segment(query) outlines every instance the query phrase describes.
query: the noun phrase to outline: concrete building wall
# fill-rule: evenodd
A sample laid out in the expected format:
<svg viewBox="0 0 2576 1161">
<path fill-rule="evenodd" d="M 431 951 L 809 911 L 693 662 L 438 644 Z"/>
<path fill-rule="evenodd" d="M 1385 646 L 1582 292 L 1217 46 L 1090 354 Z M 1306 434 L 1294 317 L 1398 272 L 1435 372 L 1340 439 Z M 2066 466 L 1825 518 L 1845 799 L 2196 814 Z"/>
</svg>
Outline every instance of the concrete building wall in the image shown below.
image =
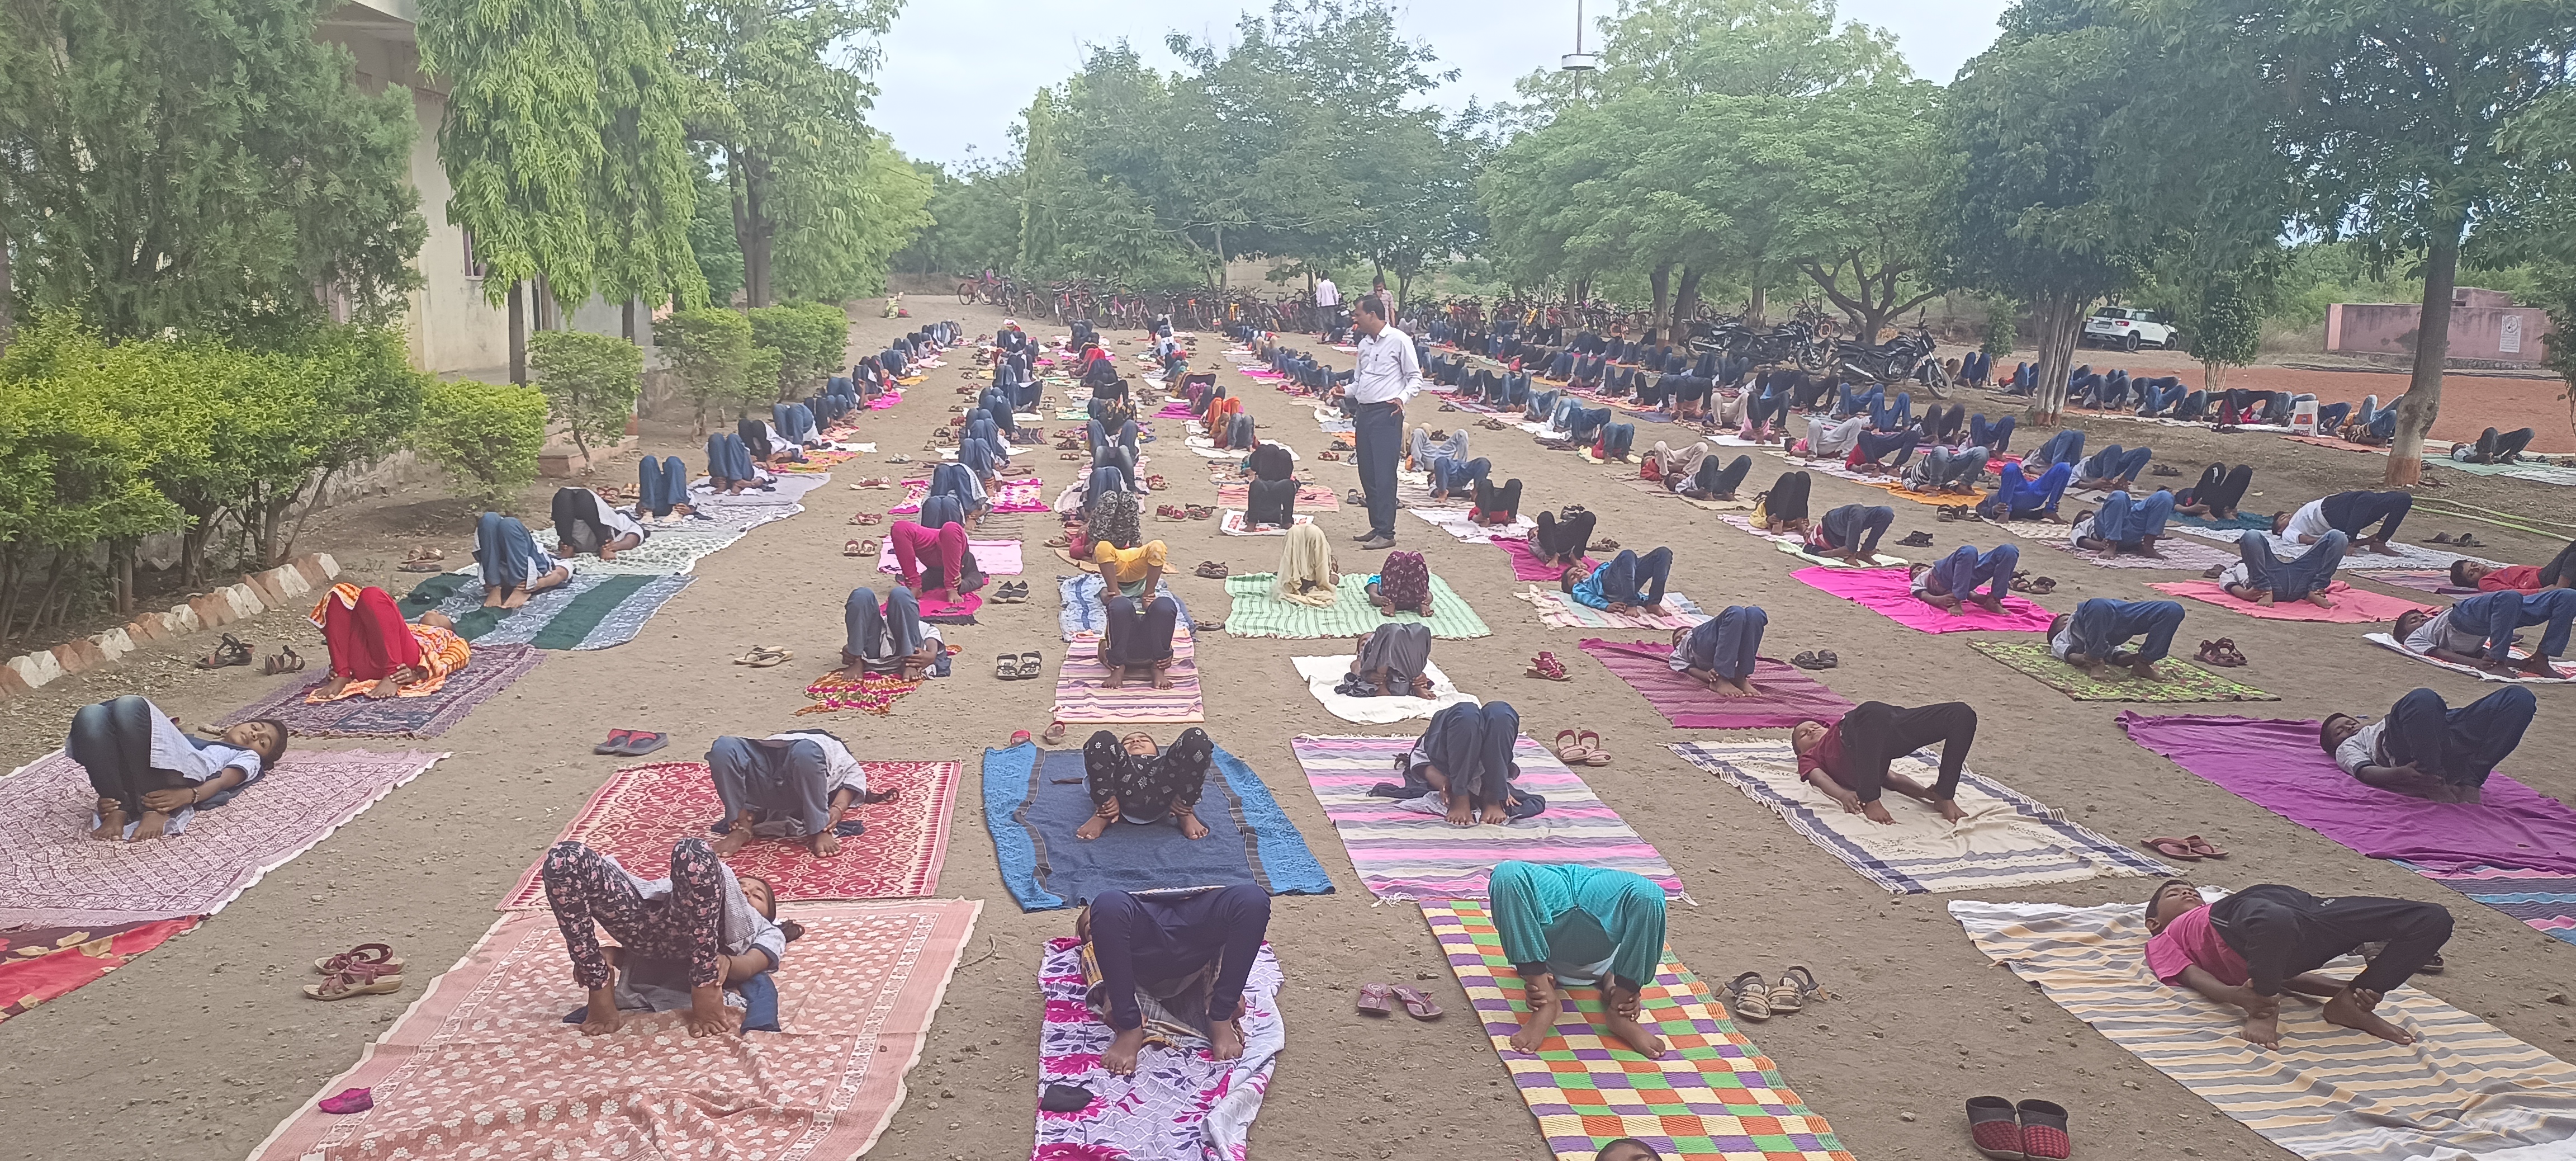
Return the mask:
<svg viewBox="0 0 2576 1161">
<path fill-rule="evenodd" d="M 2449 328 L 2448 358 L 2514 362 L 2538 362 L 2546 352 L 2541 338 L 2553 329 L 2545 313 L 2535 307 L 2481 306 L 2453 306 Z M 2327 315 L 2325 349 L 2337 353 L 2412 355 L 2416 349 L 2421 311 L 2419 304 L 2331 304 Z"/>
</svg>

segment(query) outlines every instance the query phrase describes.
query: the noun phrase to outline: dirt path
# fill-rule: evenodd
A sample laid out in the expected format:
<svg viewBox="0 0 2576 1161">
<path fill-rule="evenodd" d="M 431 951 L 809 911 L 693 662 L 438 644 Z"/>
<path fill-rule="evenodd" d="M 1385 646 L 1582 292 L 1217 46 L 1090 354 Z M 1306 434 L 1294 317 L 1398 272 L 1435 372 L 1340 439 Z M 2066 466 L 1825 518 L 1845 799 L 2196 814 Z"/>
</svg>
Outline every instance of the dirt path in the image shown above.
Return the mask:
<svg viewBox="0 0 2576 1161">
<path fill-rule="evenodd" d="M 790 716 L 839 641 L 839 609 L 859 570 L 838 554 L 851 512 L 883 510 L 888 495 L 842 486 L 878 468 L 863 460 L 808 498 L 809 509 L 701 562 L 700 579 L 622 648 L 557 655 L 436 744 L 456 755 L 267 879 L 197 932 L 0 1029 L 0 1087 L 13 1093 L 0 1156 L 211 1160 L 241 1157 L 418 997 L 428 970 L 399 998 L 318 1005 L 295 994 L 308 958 L 384 939 L 429 968 L 454 962 L 495 919 L 494 904 L 617 764 L 587 751 L 611 727 L 648 726 L 675 733 L 671 757 L 695 757 L 716 733 L 759 734 L 819 720 Z M 1518 602 L 1500 551 L 1451 541 L 1406 515 L 1399 530 L 1497 631 L 1489 639 L 1440 643 L 1436 658 L 1468 690 L 1517 705 L 1534 737 L 1575 725 L 1600 731 L 1619 758 L 1584 775 L 1676 868 L 1699 905 L 1673 908 L 1670 947 L 1704 978 L 1811 964 L 1837 999 L 1749 1030 L 1797 1091 L 1864 1158 L 1964 1156 L 1960 1101 L 1984 1093 L 2068 1104 L 2085 1157 L 2170 1161 L 2187 1142 L 2204 1159 L 2282 1154 L 1979 957 L 1935 897 L 1884 895 L 1730 789 L 1661 748 L 1687 738 Z M 2390 864 L 2368 860 L 2176 769 L 2121 737 L 2107 705 L 2073 703 L 1970 652 L 1960 636 L 1921 636 L 1790 580 L 1792 560 L 1701 511 L 1618 487 L 1608 472 L 1510 433 L 1475 432 L 1475 452 L 1527 483 L 1526 509 L 1585 502 L 1625 544 L 1674 546 L 1677 584 L 1704 605 L 1757 602 L 1771 610 L 1769 654 L 1833 647 L 1846 661 L 1823 680 L 1854 700 L 1972 700 L 1985 720 L 1973 765 L 2119 839 L 2197 831 L 2238 852 L 2203 874 L 2232 887 L 2267 881 L 2436 901 L 2459 917 L 2448 971 L 2427 989 L 2560 1056 L 2576 1047 L 2568 1009 L 2539 999 L 2566 986 L 2576 951 Z M 1290 1043 L 1253 1136 L 1255 1155 L 1268 1158 L 1543 1157 L 1546 1149 L 1412 906 L 1373 906 L 1287 748 L 1297 732 L 1398 733 L 1346 724 L 1294 691 L 1288 657 L 1332 651 L 1330 644 L 1207 635 L 1199 645 L 1211 735 L 1260 771 L 1335 881 L 1337 895 L 1275 901 Z M 999 881 L 970 769 L 940 889 L 987 904 L 880 1157 L 994 1159 L 1026 1156 L 1033 1116 L 1039 944 L 1070 929 L 1070 912 L 1019 914 Z M 953 632 L 962 664 L 884 718 L 850 712 L 825 721 L 865 755 L 960 759 L 1047 720 L 1050 682 L 994 683 L 990 657 L 1033 647 L 1058 662 L 1050 567 L 1031 565 L 1038 598 Z M 2372 649 L 2349 627 L 2271 623 L 2194 607 L 2184 637 L 2233 636 L 2254 660 L 2242 677 L 2285 697 L 2263 716 L 2380 711 L 2407 688 L 2429 683 L 2457 704 L 2483 689 Z M 21 764 L 53 746 L 71 706 L 134 686 L 192 722 L 247 703 L 279 678 L 126 665 L 0 709 L 0 760 Z M 2262 438 L 2157 428 L 2160 455 L 2189 471 L 2222 454 L 2256 463 L 2264 504 L 2296 502 L 2375 472 L 2371 458 Z M 426 494 L 391 497 L 314 540 L 398 592 L 391 551 L 433 524 L 452 554 L 466 542 L 463 508 Z M 1354 486 L 1351 466 L 1315 459 L 1326 443 L 1301 404 L 1228 370 L 1223 381 L 1331 487 Z M 2512 773 L 2561 798 L 2576 793 L 2576 770 L 2551 758 L 2576 744 L 2567 696 L 2549 690 Z M 1241 572 L 1272 568 L 1279 540 L 1220 538 L 1212 522 L 1149 523 L 1179 563 L 1221 558 Z M 867 423 L 884 453 L 911 452 L 956 399 L 949 369 Z M 2067 583 L 2043 603 L 2063 612 L 2090 595 L 2142 596 L 2153 575 L 2090 569 L 2032 545 L 2027 558 Z M 1352 991 L 1371 979 L 1417 983 L 1453 1013 L 1436 1024 L 1358 1018 Z M 1151 467 L 1176 483 L 1156 501 L 1212 502 L 1199 462 L 1166 443 Z M 2139 879 L 1983 895 L 2099 903 L 2143 898 Z M 1899 502 L 1897 534 L 1923 527 L 1945 551 L 1963 536 L 1926 507 Z M 2482 479 L 2476 485 L 2566 518 L 2560 490 Z M 726 664 L 752 642 L 786 642 L 799 660 L 767 671 Z M 1219 584 L 1182 575 L 1173 586 L 1200 616 L 1224 615 Z M 1519 676 L 1538 648 L 1567 657 L 1576 680 L 1561 686 Z M 319 652 L 318 633 L 273 614 L 254 635 Z M 2480 530 L 2502 556 L 2528 561 L 2557 546 Z M 701 458 L 686 430 L 652 429 L 645 450 Z M 898 324 L 868 317 L 854 326 L 853 349 L 875 350 Z M 1365 521 L 1348 507 L 1319 518 L 1340 549 Z M 1818 510 L 1878 493 L 1820 478 Z M 983 332 L 998 315 L 914 299 Z M 1427 395 L 1409 408 L 1414 421 L 1456 425 Z M 1068 467 L 1046 450 L 1036 459 L 1052 492 Z M 1645 427 L 1640 448 L 1679 429 Z"/>
</svg>

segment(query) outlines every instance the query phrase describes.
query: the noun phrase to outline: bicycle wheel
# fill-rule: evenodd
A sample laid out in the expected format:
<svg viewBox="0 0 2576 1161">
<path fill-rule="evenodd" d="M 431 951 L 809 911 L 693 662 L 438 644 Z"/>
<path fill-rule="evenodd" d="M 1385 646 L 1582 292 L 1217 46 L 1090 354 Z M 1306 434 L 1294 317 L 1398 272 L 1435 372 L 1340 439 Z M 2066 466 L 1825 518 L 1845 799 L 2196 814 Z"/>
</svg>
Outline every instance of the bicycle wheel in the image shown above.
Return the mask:
<svg viewBox="0 0 2576 1161">
<path fill-rule="evenodd" d="M 971 282 L 961 282 L 957 288 L 957 295 L 960 305 L 974 305 L 978 300 L 978 292 L 976 284 Z"/>
</svg>

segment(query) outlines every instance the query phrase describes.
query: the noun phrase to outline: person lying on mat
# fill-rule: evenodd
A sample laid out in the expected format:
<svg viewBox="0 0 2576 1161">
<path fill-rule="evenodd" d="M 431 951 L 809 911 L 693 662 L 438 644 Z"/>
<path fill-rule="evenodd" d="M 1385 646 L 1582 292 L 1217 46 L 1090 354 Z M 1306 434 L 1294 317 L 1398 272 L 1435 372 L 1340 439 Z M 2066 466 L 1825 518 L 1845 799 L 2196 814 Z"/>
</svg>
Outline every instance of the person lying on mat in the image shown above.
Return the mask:
<svg viewBox="0 0 2576 1161">
<path fill-rule="evenodd" d="M 947 653 L 939 626 L 923 621 L 915 593 L 905 586 L 895 586 L 880 606 L 872 589 L 861 587 L 853 590 L 845 600 L 845 640 L 841 650 L 842 676 L 856 682 L 870 675 L 893 676 L 909 681 L 932 677 Z"/>
<path fill-rule="evenodd" d="M 2540 676 L 2556 676 L 2551 660 L 2563 655 L 2571 634 L 2571 621 L 2576 621 L 2576 590 L 2556 588 L 2530 593 L 2507 589 L 2464 598 L 2438 613 L 2428 614 L 2416 608 L 2399 616 L 2394 633 L 2407 648 L 2437 660 L 2475 667 L 2502 674 L 2520 672 Z M 2542 638 L 2522 661 L 2514 661 L 2510 653 L 2519 628 L 2545 624 Z"/>
<path fill-rule="evenodd" d="M 766 879 L 735 875 L 701 838 L 683 838 L 671 850 L 668 878 L 648 881 L 621 866 L 615 858 L 577 841 L 558 842 L 548 853 L 539 873 L 549 904 L 563 936 L 576 983 L 588 991 L 588 1009 L 580 1027 L 583 1036 L 614 1034 L 622 1024 L 614 983 L 615 969 L 643 958 L 684 965 L 692 996 L 684 1024 L 693 1038 L 733 1031 L 740 1021 L 724 1004 L 723 989 L 779 968 L 788 942 L 801 934 L 801 927 L 775 922 L 775 894 Z M 596 933 L 603 928 L 621 949 L 616 963 L 603 951 Z"/>
<path fill-rule="evenodd" d="M 2152 449 L 2145 446 L 2125 449 L 2114 443 L 2082 461 L 2076 470 L 2076 487 L 2100 490 L 2124 490 L 2132 487 L 2138 474 L 2145 469 L 2152 458 Z"/>
<path fill-rule="evenodd" d="M 2454 561 L 2450 569 L 2450 578 L 2454 587 L 2488 592 L 2510 590 L 2533 592 L 2553 588 L 2576 588 L 2576 542 L 2572 542 L 2544 566 L 2516 565 L 2491 565 L 2464 557 Z"/>
<path fill-rule="evenodd" d="M 1613 1038 L 1647 1058 L 1663 1057 L 1667 1043 L 1641 1023 L 1643 987 L 1654 980 L 1663 958 L 1666 924 L 1666 895 L 1655 882 L 1632 872 L 1578 865 L 1537 864 L 1513 860 L 1497 863 L 1491 873 L 1488 906 L 1503 952 L 1529 995 L 1528 1010 L 1509 1042 L 1516 1051 L 1535 1052 L 1551 1037 L 1567 1003 L 1566 987 L 1596 985 L 1602 994 L 1601 1024 Z"/>
<path fill-rule="evenodd" d="M 2243 1039 L 2266 1049 L 2280 1046 L 2278 1014 L 2284 992 L 2326 998 L 2321 1015 L 2325 1021 L 2402 1045 L 2414 1043 L 2414 1035 L 2373 1013 L 2386 994 L 2437 960 L 2454 927 L 2451 913 L 2437 904 L 2353 895 L 2322 899 L 2291 887 L 2269 883 L 2252 886 L 2207 904 L 2197 887 L 2182 879 L 2160 881 L 2147 904 L 2146 964 L 2162 983 L 2186 987 L 2212 1001 L 2244 1009 Z M 2373 941 L 2386 944 L 2349 982 L 2317 973 L 2318 968 Z"/>
<path fill-rule="evenodd" d="M 1427 673 L 1433 641 L 1428 625 L 1416 622 L 1387 622 L 1376 627 L 1362 642 L 1339 692 L 1355 696 L 1409 696 L 1428 699 L 1436 693 Z"/>
<path fill-rule="evenodd" d="M 1076 838 L 1087 841 L 1099 838 L 1113 821 L 1144 825 L 1171 819 L 1185 838 L 1195 841 L 1210 833 L 1194 813 L 1212 766 L 1214 744 L 1203 729 L 1193 727 L 1182 732 L 1169 751 L 1160 751 L 1150 735 L 1139 730 L 1121 737 L 1105 729 L 1091 735 L 1083 749 L 1087 790 L 1095 806 L 1095 815 L 1075 831 Z"/>
<path fill-rule="evenodd" d="M 830 857 L 839 853 L 841 832 L 843 811 L 858 802 L 880 803 L 895 797 L 893 790 L 870 793 L 864 768 L 837 737 L 821 730 L 799 730 L 757 739 L 722 735 L 713 741 L 705 759 L 730 828 L 712 845 L 717 857 L 730 857 L 755 839 L 803 840 L 816 857 Z"/>
<path fill-rule="evenodd" d="M 1175 688 L 1169 673 L 1175 659 L 1174 644 L 1179 614 L 1179 604 L 1169 595 L 1156 595 L 1147 600 L 1119 594 L 1106 601 L 1102 636 L 1096 653 L 1107 674 L 1101 683 L 1104 689 L 1121 689 L 1124 680 L 1140 670 L 1150 672 L 1153 688 L 1165 690 Z"/>
<path fill-rule="evenodd" d="M 2135 498 L 2126 490 L 2115 491 L 2105 498 L 2097 510 L 2080 514 L 2070 529 L 2070 542 L 2074 547 L 2099 552 L 2107 556 L 2117 556 L 2124 552 L 2143 557 L 2162 558 L 2156 542 L 2163 538 L 2176 501 L 2171 492 L 2159 489 L 2144 498 Z"/>
<path fill-rule="evenodd" d="M 453 631 L 453 622 L 434 609 L 424 614 L 419 625 L 405 623 L 393 598 L 382 588 L 341 582 L 332 586 L 307 616 L 322 631 L 330 654 L 331 679 L 307 696 L 308 704 L 319 704 L 359 695 L 380 699 L 401 696 L 426 696 L 439 690 L 448 676 L 465 668 L 471 660 L 471 647 Z"/>
<path fill-rule="evenodd" d="M 2154 681 L 2164 677 L 2154 664 L 2166 658 L 2186 613 L 2179 603 L 2171 600 L 2131 601 L 2109 598 L 2091 598 L 2081 603 L 2073 614 L 2060 614 L 2053 619 L 2048 634 L 2051 655 L 2099 680 L 2108 678 L 2111 665 L 2123 666 L 2137 678 Z M 2133 638 L 2144 638 L 2134 652 L 2119 648 Z"/>
<path fill-rule="evenodd" d="M 1799 469 L 1782 472 L 1770 489 L 1757 495 L 1753 523 L 1764 532 L 1773 535 L 1803 535 L 1809 531 L 1809 506 L 1812 484 L 1812 474 Z"/>
<path fill-rule="evenodd" d="M 947 522 L 931 528 L 915 521 L 897 521 L 889 527 L 887 540 L 895 555 L 902 585 L 936 602 L 963 602 L 967 593 L 980 589 L 989 578 L 975 560 L 964 524 Z"/>
<path fill-rule="evenodd" d="M 2023 462 L 2007 462 L 1999 473 L 1999 483 L 1995 492 L 1975 506 L 1976 515 L 1992 521 L 2030 520 L 2055 521 L 2059 519 L 2057 510 L 2074 468 L 2065 462 L 2052 464 L 2033 478 Z"/>
<path fill-rule="evenodd" d="M 558 488 L 551 501 L 551 513 L 558 541 L 557 551 L 569 557 L 592 553 L 604 561 L 615 561 L 618 552 L 639 546 L 649 534 L 628 511 L 617 508 L 596 492 L 586 488 Z"/>
<path fill-rule="evenodd" d="M 2344 533 L 2332 530 L 2298 557 L 2285 563 L 2275 556 L 2270 537 L 2258 530 L 2248 530 L 2239 538 L 2240 562 L 2217 571 L 2216 578 L 2224 590 L 2232 596 L 2270 608 L 2279 600 L 2305 600 L 2319 607 L 2331 609 L 2335 604 L 2327 592 L 2343 559 L 2347 543 Z"/>
<path fill-rule="evenodd" d="M 1804 549 L 1809 555 L 1838 560 L 1849 566 L 1866 566 L 1875 559 L 1875 548 L 1892 523 L 1894 514 L 1892 507 L 1849 504 L 1832 509 L 1817 521 L 1806 537 Z"/>
<path fill-rule="evenodd" d="M 96 797 L 91 835 L 92 839 L 144 841 L 161 838 L 174 823 L 183 830 L 195 811 L 223 806 L 276 765 L 283 755 L 289 734 L 281 721 L 261 718 L 227 727 L 215 738 L 193 738 L 153 702 L 131 694 L 83 707 L 74 713 L 64 747 L 68 757 L 84 768 Z"/>
<path fill-rule="evenodd" d="M 1750 681 L 1767 623 L 1767 613 L 1760 606 L 1730 606 L 1696 627 L 1674 631 L 1673 646 L 1668 662 L 1671 669 L 1703 683 L 1720 698 L 1753 697 L 1759 692 Z"/>
<path fill-rule="evenodd" d="M 1366 582 L 1364 591 L 1371 604 L 1383 614 L 1412 613 L 1428 619 L 1434 613 L 1427 562 L 1420 552 L 1391 551 L 1381 564 L 1380 571 Z"/>
<path fill-rule="evenodd" d="M 1167 544 L 1159 539 L 1137 544 L 1117 544 L 1104 537 L 1093 540 L 1091 560 L 1098 565 L 1103 582 L 1098 596 L 1105 607 L 1119 595 L 1143 602 L 1159 591 L 1159 584 L 1168 562 Z"/>
<path fill-rule="evenodd" d="M 2379 721 L 2366 725 L 2350 714 L 2330 714 L 2320 726 L 2320 746 L 2347 773 L 2373 787 L 2440 802 L 2479 803 L 2483 785 L 2497 765 L 2517 747 L 2535 714 L 2536 700 L 2527 687 L 2508 686 L 2459 709 L 2451 710 L 2435 691 L 2421 687 L 2401 697 Z"/>
<path fill-rule="evenodd" d="M 1244 1013 L 1243 992 L 1266 936 L 1272 901 L 1263 889 L 1250 883 L 1225 886 L 1138 892 L 1108 891 L 1096 896 L 1077 914 L 1075 930 L 1099 979 L 1090 999 L 1115 1032 L 1100 1057 L 1101 1066 L 1112 1075 L 1134 1075 L 1147 1038 L 1138 992 L 1178 998 L 1192 993 L 1193 978 L 1207 978 L 1205 1010 L 1173 1014 L 1188 1022 L 1205 1017 L 1212 1060 L 1239 1060 L 1245 1048 L 1239 1020 Z"/>
<path fill-rule="evenodd" d="M 2215 462 L 2207 467 L 2194 485 L 2175 494 L 2175 512 L 2217 520 L 2234 520 L 2238 515 L 2238 506 L 2248 492 L 2253 473 L 2250 466 L 2240 464 L 2230 468 Z M 2283 514 L 2275 514 L 2275 521 Z"/>
<path fill-rule="evenodd" d="M 2003 612 L 2003 598 L 2018 567 L 2019 555 L 2016 545 L 2006 542 L 1982 554 L 1973 545 L 1963 545 L 1937 562 L 1909 565 L 1909 587 L 1912 595 L 1928 604 L 1961 616 L 1971 603 L 1998 615 Z M 1985 584 L 1988 592 L 1978 595 L 1978 585 Z"/>
<path fill-rule="evenodd" d="M 697 507 L 690 501 L 689 475 L 682 461 L 677 456 L 655 457 L 647 455 L 639 461 L 638 500 L 631 514 L 638 520 L 655 522 L 693 516 Z"/>
<path fill-rule="evenodd" d="M 2377 553 L 2393 553 L 2389 545 L 2405 515 L 2411 510 L 2412 496 L 2402 491 L 2369 492 L 2347 491 L 2329 495 L 2300 507 L 2293 513 L 2274 516 L 2273 534 L 2304 544 L 2314 544 L 2328 531 L 2342 531 L 2350 541 L 2349 549 Z M 2363 528 L 2377 521 L 2379 530 L 2368 536 L 2362 535 Z"/>
<path fill-rule="evenodd" d="M 524 606 L 532 595 L 568 583 L 572 572 L 552 555 L 537 547 L 525 525 L 519 519 L 487 511 L 478 519 L 477 546 L 473 553 L 484 583 L 486 608 L 515 609 Z"/>
<path fill-rule="evenodd" d="M 1622 549 L 1608 562 L 1590 570 L 1587 576 L 1579 564 L 1560 573 L 1560 588 L 1576 603 L 1621 615 L 1641 611 L 1652 616 L 1668 616 L 1663 600 L 1671 569 L 1673 553 L 1669 547 L 1658 547 L 1641 556 L 1633 550 Z"/>
<path fill-rule="evenodd" d="M 1519 791 L 1512 783 L 1521 771 L 1511 756 L 1521 728 L 1518 713 L 1509 703 L 1495 701 L 1479 705 L 1461 702 L 1439 710 L 1403 760 L 1404 784 L 1379 784 L 1371 794 L 1416 803 L 1418 808 L 1443 815 L 1451 826 L 1497 825 L 1543 812 L 1544 798 Z"/>
<path fill-rule="evenodd" d="M 1597 525 L 1597 516 L 1580 505 L 1570 505 L 1558 512 L 1540 512 L 1535 518 L 1536 527 L 1528 539 L 1529 552 L 1542 564 L 1561 569 L 1573 566 L 1582 560 Z"/>
<path fill-rule="evenodd" d="M 1946 821 L 1957 822 L 1967 817 L 1955 802 L 1955 793 L 1977 726 L 1976 712 L 1965 703 L 1953 702 L 1910 708 L 1872 701 L 1861 704 L 1835 724 L 1804 720 L 1792 729 L 1792 747 L 1798 758 L 1800 777 L 1840 803 L 1847 813 L 1858 813 L 1876 823 L 1893 824 L 1895 820 L 1880 801 L 1887 788 L 1935 807 Z M 1936 741 L 1942 744 L 1942 753 L 1936 785 L 1929 789 L 1890 767 L 1890 761 Z"/>
</svg>

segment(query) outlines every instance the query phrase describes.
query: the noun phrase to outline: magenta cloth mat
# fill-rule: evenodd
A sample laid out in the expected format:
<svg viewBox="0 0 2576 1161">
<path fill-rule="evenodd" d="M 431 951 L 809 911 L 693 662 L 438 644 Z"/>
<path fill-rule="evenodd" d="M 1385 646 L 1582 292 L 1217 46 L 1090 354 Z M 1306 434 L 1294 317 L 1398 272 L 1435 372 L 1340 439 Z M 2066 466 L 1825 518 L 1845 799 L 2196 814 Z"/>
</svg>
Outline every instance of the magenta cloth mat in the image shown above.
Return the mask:
<svg viewBox="0 0 2576 1161">
<path fill-rule="evenodd" d="M 926 620 L 950 623 L 974 623 L 974 615 L 984 603 L 980 593 L 970 592 L 965 594 L 962 601 L 922 599 L 918 602 L 920 615 Z"/>
<path fill-rule="evenodd" d="M 1739 729 L 1792 726 L 1807 719 L 1835 723 L 1855 705 L 1805 673 L 1771 657 L 1758 658 L 1752 681 L 1763 696 L 1752 698 L 1721 698 L 1697 680 L 1669 669 L 1670 645 L 1653 642 L 1621 642 L 1587 638 L 1579 646 L 1639 693 L 1677 729 Z"/>
<path fill-rule="evenodd" d="M 867 410 L 883 410 L 892 408 L 901 402 L 903 392 L 899 389 L 887 391 L 867 402 L 866 406 Z"/>
<path fill-rule="evenodd" d="M 2185 581 L 2152 583 L 2148 587 L 2173 595 L 2211 604 L 2245 615 L 2271 620 L 2360 624 L 2388 622 L 2411 609 L 2438 610 L 2437 606 L 2359 589 L 2336 581 L 2327 592 L 2334 605 L 2332 609 L 2320 608 L 2304 600 L 2278 601 L 2270 608 L 2230 596 L 2217 581 L 2191 580 Z"/>
<path fill-rule="evenodd" d="M 978 567 L 986 574 L 996 576 L 1020 575 L 1024 568 L 1022 546 L 1019 540 L 991 540 L 970 538 L 968 545 Z M 881 542 L 878 564 L 878 572 L 900 575 L 900 563 L 889 537 Z"/>
<path fill-rule="evenodd" d="M 1192 418 L 1193 414 L 1186 400 L 1175 399 L 1165 403 L 1163 407 L 1149 418 Z"/>
<path fill-rule="evenodd" d="M 2374 788 L 2343 773 L 2318 747 L 2319 722 L 2198 715 L 2151 716 L 2122 712 L 2116 719 L 2136 743 L 2170 759 L 2188 771 L 2364 855 L 2405 861 L 2430 872 L 2457 872 L 2485 866 L 2576 875 L 2576 811 L 2499 772 L 2484 785 L 2482 805 L 2435 803 Z"/>
<path fill-rule="evenodd" d="M 1958 614 L 1934 607 L 1911 594 L 1907 568 L 1858 569 L 1820 566 L 1800 569 L 1792 577 L 1822 591 L 1852 601 L 1908 627 L 1934 634 L 1975 630 L 2046 632 L 2054 614 L 2019 595 L 2006 595 L 2003 614 L 1998 615 L 1971 604 Z"/>
<path fill-rule="evenodd" d="M 1504 550 L 1510 559 L 1516 580 L 1558 582 L 1563 569 L 1540 562 L 1531 551 L 1525 539 L 1508 539 L 1497 536 L 1491 543 Z M 1584 560 L 1590 564 L 1599 564 L 1587 555 Z"/>
</svg>

